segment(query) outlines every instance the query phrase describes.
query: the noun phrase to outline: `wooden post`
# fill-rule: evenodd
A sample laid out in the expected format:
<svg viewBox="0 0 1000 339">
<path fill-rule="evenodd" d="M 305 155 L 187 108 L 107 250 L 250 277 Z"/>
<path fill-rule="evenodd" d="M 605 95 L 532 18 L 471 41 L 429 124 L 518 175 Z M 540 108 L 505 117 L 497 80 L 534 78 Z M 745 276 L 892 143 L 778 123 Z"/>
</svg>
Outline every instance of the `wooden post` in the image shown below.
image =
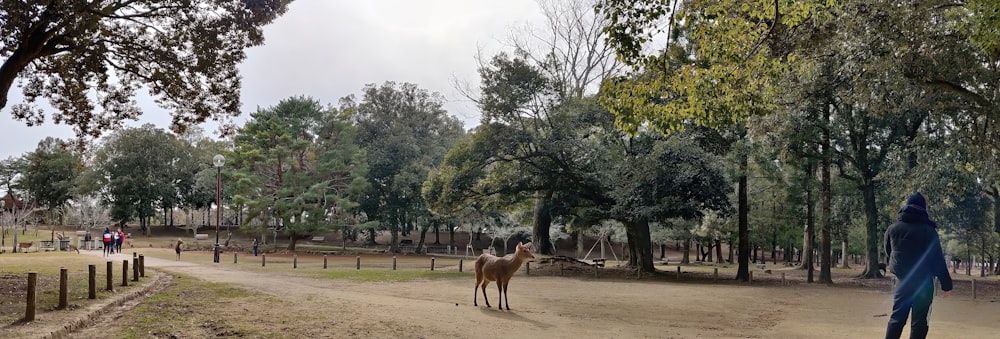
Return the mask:
<svg viewBox="0 0 1000 339">
<path fill-rule="evenodd" d="M 360 270 L 361 264 L 361 258 L 362 257 L 358 256 L 356 258 L 356 269 L 359 270 Z"/>
<path fill-rule="evenodd" d="M 459 271 L 460 273 L 463 272 L 463 259 L 460 259 L 459 264 Z"/>
<path fill-rule="evenodd" d="M 88 299 L 96 299 L 96 265 L 90 264 L 88 267 Z"/>
<path fill-rule="evenodd" d="M 594 278 L 598 278 L 598 265 L 596 264 L 593 265 L 594 274 Z"/>
<path fill-rule="evenodd" d="M 144 268 L 144 255 L 141 254 L 137 257 L 139 257 L 139 273 L 140 277 L 145 277 Z"/>
<path fill-rule="evenodd" d="M 129 264 L 128 260 L 123 260 L 123 264 L 122 269 L 123 272 L 122 277 L 122 282 L 121 286 L 128 286 L 128 268 Z"/>
<path fill-rule="evenodd" d="M 266 265 L 266 253 L 262 253 L 261 255 L 261 259 L 262 267 L 265 267 Z"/>
<path fill-rule="evenodd" d="M 530 262 L 527 262 L 526 265 L 526 275 L 530 275 Z"/>
<path fill-rule="evenodd" d="M 323 269 L 327 269 L 328 265 L 328 255 L 324 254 L 323 259 Z"/>
<path fill-rule="evenodd" d="M 564 273 L 564 264 L 562 263 L 560 263 L 560 275 L 561 277 Z"/>
<path fill-rule="evenodd" d="M 26 306 L 24 321 L 25 320 L 26 322 L 35 320 L 36 300 L 36 294 L 37 272 L 28 272 Z"/>
<path fill-rule="evenodd" d="M 139 269 L 138 271 L 139 266 L 138 261 L 138 257 L 133 257 L 132 268 L 132 281 L 135 281 L 134 282 L 139 280 Z"/>
<path fill-rule="evenodd" d="M 113 291 L 113 264 L 111 261 L 107 261 L 106 264 L 106 290 L 109 291 Z"/>
<path fill-rule="evenodd" d="M 679 281 L 680 280 L 681 274 L 681 266 L 677 266 L 676 277 Z"/>
<path fill-rule="evenodd" d="M 977 297 L 977 279 L 973 279 L 972 282 L 972 286 L 971 284 L 972 290 L 973 299 L 974 301 Z"/>
<path fill-rule="evenodd" d="M 233 254 L 234 260 L 234 264 L 237 264 L 238 262 L 238 252 L 233 251 L 235 252 Z"/>
<path fill-rule="evenodd" d="M 642 271 L 641 267 L 637 267 L 637 279 L 642 279 Z"/>
<path fill-rule="evenodd" d="M 784 286 L 786 285 L 786 281 L 785 272 L 782 272 L 781 275 L 781 285 Z"/>
<path fill-rule="evenodd" d="M 719 280 L 718 279 L 718 269 L 716 266 L 713 271 L 713 281 Z"/>
<path fill-rule="evenodd" d="M 293 255 L 293 268 L 297 268 L 297 255 Z"/>
<path fill-rule="evenodd" d="M 397 258 L 398 257 L 394 256 L 392 258 L 392 269 L 395 270 L 397 269 Z"/>
<path fill-rule="evenodd" d="M 68 290 L 67 280 L 68 276 L 68 271 L 65 267 L 61 267 L 60 270 L 59 295 L 59 303 L 57 307 L 59 309 L 64 309 L 68 306 L 68 302 L 67 298 Z"/>
<path fill-rule="evenodd" d="M 750 271 L 749 274 L 749 282 L 747 283 L 752 284 L 753 280 L 753 271 Z"/>
<path fill-rule="evenodd" d="M 432 271 L 434 271 L 435 265 L 435 257 L 432 256 L 431 260 L 431 264 L 430 269 Z"/>
</svg>

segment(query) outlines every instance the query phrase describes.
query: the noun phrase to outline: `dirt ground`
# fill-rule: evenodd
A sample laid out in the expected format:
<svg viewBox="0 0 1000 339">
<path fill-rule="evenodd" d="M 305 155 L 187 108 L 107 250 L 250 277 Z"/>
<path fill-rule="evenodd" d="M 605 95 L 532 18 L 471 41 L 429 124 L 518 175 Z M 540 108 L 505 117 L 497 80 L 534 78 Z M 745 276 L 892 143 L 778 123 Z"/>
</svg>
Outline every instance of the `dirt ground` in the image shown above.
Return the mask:
<svg viewBox="0 0 1000 339">
<path fill-rule="evenodd" d="M 481 294 L 478 307 L 472 305 L 474 277 L 386 283 L 364 283 L 345 280 L 327 280 L 267 271 L 251 271 L 231 265 L 209 263 L 211 253 L 189 252 L 184 255 L 196 257 L 194 262 L 157 259 L 168 254 L 164 248 L 145 251 L 164 251 L 160 255 L 146 254 L 146 267 L 239 287 L 263 297 L 289 302 L 276 304 L 300 310 L 313 310 L 311 318 L 300 323 L 276 323 L 292 337 L 438 338 L 529 337 L 576 338 L 584 337 L 635 338 L 866 338 L 882 336 L 892 302 L 889 293 L 883 289 L 832 287 L 800 284 L 751 286 L 723 283 L 604 278 L 596 279 L 584 275 L 560 276 L 537 263 L 530 276 L 520 270 L 509 285 L 511 311 L 497 309 L 497 289 L 491 285 L 487 290 L 493 308 L 487 308 Z M 995 298 L 972 300 L 959 292 L 951 298 L 935 300 L 931 324 L 931 337 L 980 338 L 993 336 L 1000 305 Z M 247 305 L 219 305 L 218 315 L 222 317 L 242 317 L 248 312 L 280 313 L 284 310 L 271 307 L 255 309 Z M 106 333 L 118 321 L 103 321 L 100 329 L 91 328 L 70 336 L 83 338 Z M 353 261 L 349 256 L 337 256 L 330 261 Z"/>
</svg>

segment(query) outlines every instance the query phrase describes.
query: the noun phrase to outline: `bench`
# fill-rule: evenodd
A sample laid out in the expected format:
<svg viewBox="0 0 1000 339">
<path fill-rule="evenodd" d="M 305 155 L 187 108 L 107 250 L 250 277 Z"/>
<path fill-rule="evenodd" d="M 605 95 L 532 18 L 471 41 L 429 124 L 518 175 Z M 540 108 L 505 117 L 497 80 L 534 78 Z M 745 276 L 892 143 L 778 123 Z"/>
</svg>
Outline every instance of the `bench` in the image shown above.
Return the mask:
<svg viewBox="0 0 1000 339">
<path fill-rule="evenodd" d="M 413 240 L 411 239 L 401 239 L 400 242 L 400 244 L 407 244 L 411 245 L 413 244 Z"/>
<path fill-rule="evenodd" d="M 312 243 L 313 242 L 324 242 L 325 238 L 324 236 L 315 236 L 311 238 Z"/>
<path fill-rule="evenodd" d="M 53 250 L 57 250 L 56 249 L 54 245 L 54 242 L 50 240 L 40 240 L 39 243 L 39 249 L 43 249 L 47 251 Z"/>
<path fill-rule="evenodd" d="M 605 267 L 606 258 L 596 258 L 592 260 L 597 267 L 601 267 L 601 268 Z"/>
</svg>

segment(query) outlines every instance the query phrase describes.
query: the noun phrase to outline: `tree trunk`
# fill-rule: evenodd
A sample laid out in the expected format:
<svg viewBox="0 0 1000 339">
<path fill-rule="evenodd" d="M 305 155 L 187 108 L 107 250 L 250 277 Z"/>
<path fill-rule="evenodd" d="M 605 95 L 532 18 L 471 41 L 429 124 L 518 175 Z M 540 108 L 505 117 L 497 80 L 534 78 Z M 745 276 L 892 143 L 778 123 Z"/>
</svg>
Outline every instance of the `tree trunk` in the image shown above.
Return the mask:
<svg viewBox="0 0 1000 339">
<path fill-rule="evenodd" d="M 425 223 L 425 225 L 420 227 L 419 241 L 416 249 L 416 253 L 420 253 L 425 254 L 427 253 L 424 243 L 425 243 L 426 235 L 430 227 L 429 223 Z M 437 226 L 435 224 L 435 229 Z"/>
<path fill-rule="evenodd" d="M 743 282 L 749 282 L 749 250 L 748 207 L 748 175 L 749 167 L 747 154 L 741 154 L 739 157 L 739 165 L 740 173 L 738 179 L 738 235 L 739 239 L 738 268 L 736 279 Z"/>
<path fill-rule="evenodd" d="M 878 209 L 875 198 L 875 184 L 873 179 L 865 178 L 861 187 L 863 195 L 863 199 L 866 217 L 866 251 L 867 259 L 866 268 L 859 278 L 881 278 L 882 276 L 878 267 L 879 261 L 879 246 L 880 238 L 878 234 Z"/>
<path fill-rule="evenodd" d="M 723 258 L 721 248 L 721 240 L 719 239 L 715 239 L 716 259 L 716 263 L 723 263 Z"/>
<path fill-rule="evenodd" d="M 548 200 L 550 199 L 553 193 L 552 191 L 537 191 L 536 195 L 533 213 L 534 224 L 533 227 L 533 241 L 534 243 L 532 247 L 537 249 L 538 253 L 546 255 L 555 255 L 555 246 L 551 243 L 549 233 L 551 227 L 552 217 L 550 213 Z"/>
<path fill-rule="evenodd" d="M 831 213 L 831 163 L 830 158 L 832 155 L 830 148 L 830 133 L 828 125 L 823 127 L 823 135 L 822 154 L 820 171 L 821 179 L 821 208 L 820 219 L 821 235 L 820 258 L 821 262 L 820 279 L 820 283 L 833 284 L 831 269 Z M 828 124 L 830 117 L 829 109 L 824 109 L 824 122 Z"/>
<path fill-rule="evenodd" d="M 804 254 L 803 265 L 799 268 L 807 270 L 807 283 L 814 283 L 814 261 L 815 225 L 815 207 L 814 196 L 812 190 L 811 185 L 807 185 L 805 193 L 806 197 L 805 202 L 806 206 L 806 219 L 802 253 Z M 806 170 L 807 175 L 811 176 L 813 172 L 811 168 Z"/>
<path fill-rule="evenodd" d="M 841 248 L 842 263 L 841 268 L 848 269 L 850 268 L 849 264 L 848 255 L 848 241 L 845 237 L 842 241 L 842 250 Z"/>
<path fill-rule="evenodd" d="M 578 230 L 573 232 L 574 236 L 576 239 L 576 257 L 578 258 L 583 258 L 585 244 L 584 243 L 585 237 L 583 232 Z"/>
<path fill-rule="evenodd" d="M 294 252 L 296 248 L 297 242 L 299 238 L 299 236 L 295 233 L 290 231 L 289 236 L 289 243 L 286 250 Z"/>
<path fill-rule="evenodd" d="M 449 245 L 450 245 L 454 248 L 456 244 L 455 243 L 455 227 L 449 224 Z"/>
<path fill-rule="evenodd" d="M 684 242 L 683 247 L 683 253 L 682 257 L 681 264 L 690 264 L 690 252 L 691 242 L 692 242 L 690 238 L 686 238 Z"/>
<path fill-rule="evenodd" d="M 629 262 L 635 264 L 638 269 L 644 272 L 656 272 L 653 263 L 652 246 L 650 236 L 648 220 L 639 220 L 637 221 L 630 221 L 625 223 L 630 245 L 629 251 L 631 255 Z"/>
<path fill-rule="evenodd" d="M 434 222 L 434 230 L 435 240 L 434 244 L 436 245 L 440 245 L 440 222 L 436 222 L 435 224 Z"/>
</svg>

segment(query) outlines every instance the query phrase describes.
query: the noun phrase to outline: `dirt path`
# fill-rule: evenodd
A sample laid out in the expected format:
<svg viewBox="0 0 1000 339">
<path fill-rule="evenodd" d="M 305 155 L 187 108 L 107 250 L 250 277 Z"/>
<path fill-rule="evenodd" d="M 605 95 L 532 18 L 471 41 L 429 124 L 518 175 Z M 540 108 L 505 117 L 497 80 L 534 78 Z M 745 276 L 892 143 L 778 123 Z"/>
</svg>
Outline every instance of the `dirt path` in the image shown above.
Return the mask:
<svg viewBox="0 0 1000 339">
<path fill-rule="evenodd" d="M 846 338 L 881 337 L 892 301 L 887 293 L 867 290 L 819 286 L 771 287 L 601 280 L 517 275 L 510 284 L 511 311 L 496 310 L 496 288 L 487 288 L 494 308 L 472 306 L 473 280 L 453 279 L 396 283 L 358 283 L 340 280 L 333 281 L 235 270 L 225 265 L 197 264 L 146 257 L 146 266 L 231 285 L 271 295 L 316 309 L 316 317 L 329 318 L 329 325 L 318 330 L 330 337 L 457 337 L 462 338 L 499 337 L 714 338 Z M 992 336 L 1000 303 L 952 298 L 936 300 L 931 325 L 932 337 L 979 338 Z M 296 324 L 280 324 L 293 332 Z"/>
</svg>

